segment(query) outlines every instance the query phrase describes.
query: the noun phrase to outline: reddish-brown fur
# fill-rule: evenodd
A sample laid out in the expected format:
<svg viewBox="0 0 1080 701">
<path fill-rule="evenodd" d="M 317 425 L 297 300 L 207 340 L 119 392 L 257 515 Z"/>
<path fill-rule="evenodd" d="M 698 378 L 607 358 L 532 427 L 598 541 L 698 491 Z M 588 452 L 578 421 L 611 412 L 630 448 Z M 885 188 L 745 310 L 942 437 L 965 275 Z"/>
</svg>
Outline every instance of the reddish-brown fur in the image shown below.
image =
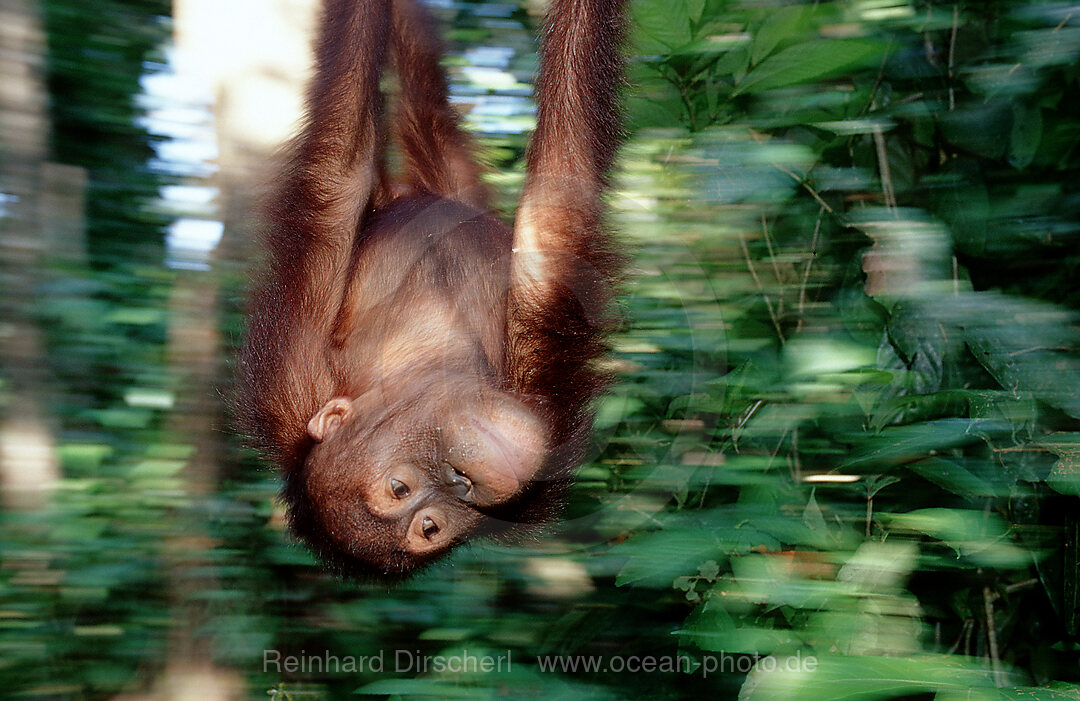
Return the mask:
<svg viewBox="0 0 1080 701">
<path fill-rule="evenodd" d="M 308 99 L 308 121 L 294 143 L 269 215 L 267 270 L 252 296 L 247 337 L 240 355 L 238 409 L 243 429 L 282 466 L 291 523 L 296 533 L 341 573 L 393 577 L 407 574 L 475 533 L 494 534 L 550 518 L 583 451 L 591 426 L 590 404 L 607 382 L 595 363 L 605 351 L 603 336 L 610 326 L 611 283 L 619 264 L 603 225 L 602 191 L 619 141 L 617 92 L 621 79 L 622 0 L 554 0 L 545 32 L 537 90 L 538 124 L 527 158 L 527 177 L 514 232 L 482 209 L 487 199 L 471 144 L 447 100 L 447 81 L 439 65 L 440 44 L 425 11 L 413 0 L 324 0 L 324 17 Z M 391 46 L 399 87 L 393 134 L 403 154 L 404 172 L 396 185 L 385 171 L 383 107 L 379 81 Z"/>
</svg>

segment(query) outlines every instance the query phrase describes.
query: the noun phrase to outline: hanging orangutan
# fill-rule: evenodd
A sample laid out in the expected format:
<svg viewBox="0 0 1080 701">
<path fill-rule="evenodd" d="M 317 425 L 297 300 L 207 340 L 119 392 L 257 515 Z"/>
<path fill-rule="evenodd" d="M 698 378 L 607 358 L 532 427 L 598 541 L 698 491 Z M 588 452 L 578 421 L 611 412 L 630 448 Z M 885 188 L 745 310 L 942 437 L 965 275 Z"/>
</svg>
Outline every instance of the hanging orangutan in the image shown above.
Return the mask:
<svg viewBox="0 0 1080 701">
<path fill-rule="evenodd" d="M 552 518 L 590 435 L 593 403 L 608 381 L 598 366 L 612 322 L 612 285 L 621 261 L 604 226 L 602 197 L 620 137 L 618 90 L 622 81 L 623 0 L 553 0 L 544 32 L 536 94 L 539 121 L 527 155 L 527 175 L 513 230 L 485 210 L 487 195 L 471 144 L 448 100 L 447 80 L 439 64 L 441 46 L 428 15 L 415 0 L 325 0 L 314 77 L 308 90 L 306 122 L 292 145 L 269 212 L 265 243 L 269 262 L 250 299 L 247 334 L 240 354 L 237 408 L 242 428 L 281 465 L 291 527 L 328 565 L 349 576 L 403 577 L 475 534 L 495 535 Z M 379 79 L 391 57 L 399 88 L 391 119 L 386 119 Z M 399 148 L 402 174 L 389 174 L 384 153 L 389 144 Z"/>
</svg>

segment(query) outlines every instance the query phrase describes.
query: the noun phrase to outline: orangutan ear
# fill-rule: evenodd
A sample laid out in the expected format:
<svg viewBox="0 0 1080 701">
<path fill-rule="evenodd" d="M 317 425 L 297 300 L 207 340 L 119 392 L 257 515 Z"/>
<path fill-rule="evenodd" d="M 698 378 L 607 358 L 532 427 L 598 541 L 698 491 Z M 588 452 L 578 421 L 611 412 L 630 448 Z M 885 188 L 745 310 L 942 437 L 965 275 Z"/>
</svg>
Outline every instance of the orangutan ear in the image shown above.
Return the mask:
<svg viewBox="0 0 1080 701">
<path fill-rule="evenodd" d="M 307 427 L 308 434 L 317 442 L 321 442 L 334 432 L 339 426 L 353 415 L 352 401 L 343 397 L 336 397 L 327 401 L 310 420 Z"/>
</svg>

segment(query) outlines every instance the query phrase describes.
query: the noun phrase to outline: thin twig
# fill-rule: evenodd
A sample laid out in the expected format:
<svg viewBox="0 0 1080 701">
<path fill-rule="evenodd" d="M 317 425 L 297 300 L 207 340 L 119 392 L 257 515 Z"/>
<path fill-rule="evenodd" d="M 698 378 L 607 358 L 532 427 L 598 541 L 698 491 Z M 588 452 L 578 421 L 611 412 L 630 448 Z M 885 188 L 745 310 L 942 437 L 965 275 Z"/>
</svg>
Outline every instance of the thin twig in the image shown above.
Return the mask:
<svg viewBox="0 0 1080 701">
<path fill-rule="evenodd" d="M 782 433 L 776 446 L 770 455 L 765 467 L 765 470 L 771 469 L 773 463 L 779 454 L 785 440 L 790 429 L 785 429 Z"/>
<path fill-rule="evenodd" d="M 987 585 L 983 591 L 984 605 L 986 620 L 988 644 L 995 686 L 1000 689 L 1003 686 L 1001 665 L 999 657 L 998 645 L 994 620 L 993 600 L 994 594 Z"/>
<path fill-rule="evenodd" d="M 711 478 L 712 472 L 711 470 L 706 473 L 706 478 L 704 483 L 702 487 L 701 494 L 699 500 L 698 508 L 700 509 L 704 508 L 707 491 L 711 482 Z"/>
<path fill-rule="evenodd" d="M 869 98 L 859 114 L 863 115 L 875 107 L 877 93 L 884 77 L 884 73 L 889 57 L 892 44 L 892 39 L 883 54 L 881 62 L 879 67 L 879 71 L 870 92 Z"/>
<path fill-rule="evenodd" d="M 1032 587 L 1039 583 L 1039 578 L 1032 578 L 1008 585 L 1004 587 L 1005 592 L 1010 594 L 1020 590 Z"/>
<path fill-rule="evenodd" d="M 896 206 L 895 192 L 892 181 L 890 167 L 888 161 L 887 151 L 885 139 L 883 132 L 879 126 L 873 126 L 873 137 L 876 149 L 882 184 L 883 193 L 887 207 L 895 212 Z"/>
<path fill-rule="evenodd" d="M 781 274 L 776 258 L 770 235 L 766 215 L 762 213 L 761 218 L 762 228 L 766 244 L 770 257 L 770 261 L 774 270 L 774 274 L 778 284 L 782 284 Z"/>
<path fill-rule="evenodd" d="M 834 213 L 834 209 L 826 203 L 816 191 L 810 186 L 806 180 L 800 177 L 790 170 L 778 164 L 774 163 L 771 165 L 790 177 L 798 183 L 824 208 L 830 213 Z"/>
<path fill-rule="evenodd" d="M 761 217 L 762 227 L 764 238 L 769 255 L 770 262 L 774 271 L 774 276 L 778 286 L 782 292 L 783 282 L 769 232 L 766 215 L 762 212 Z M 778 317 L 783 317 L 784 297 L 782 293 L 778 295 L 777 310 Z"/>
<path fill-rule="evenodd" d="M 785 339 L 777 316 L 771 301 L 757 273 L 752 261 L 744 236 L 740 232 L 739 239 L 749 271 L 765 302 L 771 320 L 777 332 L 781 344 L 785 344 Z"/>
<path fill-rule="evenodd" d="M 816 257 L 816 249 L 818 242 L 821 224 L 824 212 L 824 207 L 820 211 L 815 226 L 808 258 L 800 286 L 798 302 L 798 311 L 801 324 L 805 301 L 805 297 L 810 271 L 813 263 Z"/>
<path fill-rule="evenodd" d="M 973 619 L 968 618 L 964 620 L 964 623 L 961 631 L 956 640 L 947 653 L 950 655 L 956 652 L 960 645 L 970 633 L 970 631 L 973 625 Z"/>
<path fill-rule="evenodd" d="M 799 430 L 797 426 L 792 432 L 792 473 L 793 481 L 797 484 L 801 482 L 801 462 L 799 456 L 799 446 L 798 442 Z"/>
<path fill-rule="evenodd" d="M 949 100 L 949 111 L 955 110 L 954 71 L 955 48 L 958 30 L 958 5 L 953 5 L 953 21 L 951 33 L 948 60 Z"/>
</svg>

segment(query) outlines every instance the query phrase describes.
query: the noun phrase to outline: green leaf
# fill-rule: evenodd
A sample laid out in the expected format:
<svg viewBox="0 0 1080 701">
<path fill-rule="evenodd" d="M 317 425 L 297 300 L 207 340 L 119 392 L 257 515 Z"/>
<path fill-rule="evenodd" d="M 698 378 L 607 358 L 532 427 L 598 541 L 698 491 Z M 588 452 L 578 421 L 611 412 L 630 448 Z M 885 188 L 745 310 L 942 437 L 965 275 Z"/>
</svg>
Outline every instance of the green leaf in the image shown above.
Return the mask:
<svg viewBox="0 0 1080 701">
<path fill-rule="evenodd" d="M 806 82 L 832 75 L 841 70 L 863 63 L 882 50 L 879 43 L 863 40 L 815 40 L 790 47 L 767 59 L 751 70 L 735 89 L 735 94 L 753 93 Z"/>
<path fill-rule="evenodd" d="M 1080 701 L 1080 686 L 1061 682 L 1055 682 L 1046 687 L 1017 687 L 1000 690 L 1001 698 L 1007 701 Z"/>
<path fill-rule="evenodd" d="M 594 421 L 598 430 L 610 429 L 620 424 L 629 416 L 645 405 L 641 400 L 623 395 L 608 396 L 600 405 Z"/>
<path fill-rule="evenodd" d="M 1027 552 L 1006 540 L 1007 530 L 1003 521 L 995 514 L 988 514 L 980 510 L 931 508 L 917 510 L 901 514 L 879 514 L 878 518 L 893 528 L 913 530 L 940 540 L 961 555 L 971 559 L 978 564 L 1006 568 L 1030 565 L 1030 557 Z"/>
<path fill-rule="evenodd" d="M 925 692 L 954 692 L 974 695 L 963 697 L 989 699 L 996 696 L 978 696 L 979 689 L 994 695 L 996 691 L 989 670 L 962 658 L 947 656 L 916 656 L 897 658 L 866 656 L 845 657 L 804 657 L 803 666 L 787 664 L 787 658 L 778 658 L 775 665 L 759 665 L 748 677 L 739 694 L 739 701 L 750 701 L 781 698 L 787 701 L 817 701 L 821 699 L 843 699 L 847 701 L 863 701 L 898 698 Z M 804 666 L 812 662 L 813 670 Z"/>
<path fill-rule="evenodd" d="M 862 544 L 837 573 L 837 581 L 850 582 L 861 592 L 887 593 L 900 590 L 905 582 L 915 568 L 918 561 L 918 551 L 914 544 L 902 541 L 886 542 L 869 541 Z"/>
<path fill-rule="evenodd" d="M 683 104 L 677 99 L 668 99 L 664 100 L 636 100 L 633 105 L 631 116 L 631 125 L 636 129 L 662 128 L 666 129 L 680 125 L 683 120 Z"/>
<path fill-rule="evenodd" d="M 1080 496 L 1080 434 L 1070 433 L 1056 433 L 1040 443 L 1059 458 L 1046 480 L 1047 485 L 1059 493 L 1075 496 Z"/>
<path fill-rule="evenodd" d="M 671 49 L 676 49 L 688 43 L 692 38 L 690 25 L 691 11 L 687 0 L 649 0 L 645 2 L 634 3 L 632 11 L 635 24 L 644 34 Z"/>
<path fill-rule="evenodd" d="M 687 4 L 690 20 L 696 23 L 701 19 L 705 4 L 705 0 L 687 0 Z"/>
<path fill-rule="evenodd" d="M 719 59 L 714 68 L 714 74 L 718 76 L 726 76 L 731 75 L 737 80 L 741 79 L 745 73 L 748 67 L 750 54 L 746 45 L 734 48 Z"/>
<path fill-rule="evenodd" d="M 611 549 L 613 555 L 628 555 L 629 559 L 616 577 L 616 586 L 631 584 L 665 587 L 670 586 L 676 577 L 697 572 L 704 561 L 721 559 L 721 547 L 712 536 L 698 529 L 678 528 L 639 534 Z"/>
<path fill-rule="evenodd" d="M 843 463 L 843 467 L 860 466 L 877 462 L 896 462 L 926 456 L 930 451 L 951 448 L 982 440 L 988 434 L 1009 431 L 1009 426 L 1006 422 L 986 419 L 946 419 L 884 429 L 852 457 Z"/>
<path fill-rule="evenodd" d="M 978 304 L 968 311 L 965 338 L 974 356 L 993 377 L 1007 390 L 1033 393 L 1037 398 L 1059 408 L 1074 417 L 1080 417 L 1080 394 L 1075 389 L 1080 386 L 1080 362 L 1074 354 L 1059 352 L 1055 349 L 1073 347 L 1076 342 L 1075 332 L 1068 326 L 1067 313 L 1051 306 L 1003 297 L 980 295 Z"/>
<path fill-rule="evenodd" d="M 751 63 L 756 65 L 773 51 L 781 41 L 796 34 L 800 24 L 807 13 L 807 7 L 802 5 L 796 5 L 779 8 L 769 14 L 767 19 L 754 34 L 751 52 Z"/>
<path fill-rule="evenodd" d="M 1035 156 L 1041 140 L 1043 129 L 1042 111 L 1037 107 L 1030 107 L 1017 102 L 1013 107 L 1013 120 L 1008 155 L 1009 162 L 1016 168 L 1023 169 L 1031 163 Z"/>
<path fill-rule="evenodd" d="M 1007 107 L 998 102 L 994 103 L 971 105 L 964 108 L 942 113 L 940 117 L 942 132 L 948 141 L 960 149 L 991 159 L 1001 158 L 1009 142 L 1010 124 L 1010 114 Z"/>
<path fill-rule="evenodd" d="M 828 529 L 821 509 L 816 500 L 816 490 L 812 492 L 807 504 L 804 508 L 802 521 L 805 526 L 812 531 L 820 533 L 827 533 Z"/>
<path fill-rule="evenodd" d="M 907 464 L 907 468 L 926 479 L 955 494 L 968 498 L 995 496 L 1001 492 L 994 485 L 982 479 L 954 461 L 937 458 L 930 458 L 925 460 Z"/>
</svg>

